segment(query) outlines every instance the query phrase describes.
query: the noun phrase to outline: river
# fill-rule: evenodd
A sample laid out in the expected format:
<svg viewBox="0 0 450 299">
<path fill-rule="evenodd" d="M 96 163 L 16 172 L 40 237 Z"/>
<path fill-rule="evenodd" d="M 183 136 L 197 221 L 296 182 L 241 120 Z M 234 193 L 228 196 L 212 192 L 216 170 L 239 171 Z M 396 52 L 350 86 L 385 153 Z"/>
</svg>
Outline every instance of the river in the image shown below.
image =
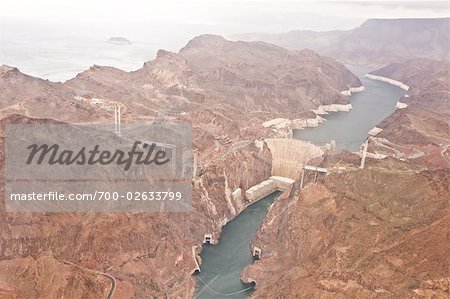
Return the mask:
<svg viewBox="0 0 450 299">
<path fill-rule="evenodd" d="M 209 245 L 204 245 L 200 255 L 202 259 L 201 272 L 197 274 L 197 289 L 196 298 L 245 298 L 252 290 L 252 286 L 242 283 L 240 279 L 240 274 L 244 267 L 252 263 L 253 259 L 250 249 L 250 243 L 260 226 L 268 211 L 269 206 L 273 203 L 281 192 L 276 192 L 269 195 L 248 207 L 235 218 L 223 227 L 220 237 L 219 244 Z"/>
<path fill-rule="evenodd" d="M 218 245 L 205 245 L 200 255 L 202 259 L 201 271 L 197 276 L 197 285 L 196 298 L 245 298 L 252 290 L 251 285 L 247 285 L 241 282 L 240 275 L 245 266 L 250 265 L 253 261 L 249 245 L 266 215 L 269 207 L 280 193 L 274 193 L 249 206 L 239 215 L 223 227 Z M 337 150 L 357 151 L 367 137 L 370 130 L 395 110 L 396 102 L 406 93 L 402 89 L 383 82 L 370 80 L 362 77 L 371 70 L 361 67 L 347 66 L 352 72 L 358 76 L 365 87 L 365 91 L 351 95 L 350 99 L 353 109 L 349 112 L 334 112 L 325 116 L 326 121 L 315 128 L 310 128 L 294 131 L 294 138 L 298 139 L 307 140 L 319 145 L 335 140 Z"/>
</svg>

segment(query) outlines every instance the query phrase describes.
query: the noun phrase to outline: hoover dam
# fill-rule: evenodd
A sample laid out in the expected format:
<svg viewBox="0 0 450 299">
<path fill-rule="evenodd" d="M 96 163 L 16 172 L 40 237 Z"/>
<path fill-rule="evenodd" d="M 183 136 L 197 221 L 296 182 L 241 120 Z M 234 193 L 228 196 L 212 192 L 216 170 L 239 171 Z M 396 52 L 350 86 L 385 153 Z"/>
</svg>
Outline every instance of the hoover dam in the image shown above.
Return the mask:
<svg viewBox="0 0 450 299">
<path fill-rule="evenodd" d="M 295 182 L 303 184 L 304 164 L 313 159 L 322 157 L 325 151 L 331 149 L 323 146 L 334 140 L 338 151 L 343 150 L 358 151 L 373 128 L 377 124 L 395 110 L 398 101 L 405 93 L 402 83 L 387 78 L 381 79 L 370 76 L 364 76 L 369 70 L 365 68 L 353 68 L 364 84 L 364 88 L 358 88 L 351 93 L 350 100 L 355 109 L 342 109 L 332 112 L 331 105 L 319 111 L 327 113 L 325 121 L 316 127 L 299 130 L 295 130 L 295 139 L 279 138 L 271 138 L 264 140 L 271 152 L 272 162 L 271 176 L 260 183 L 246 190 L 245 195 L 248 205 L 239 215 L 224 226 L 220 236 L 215 244 L 206 244 L 200 255 L 202 263 L 200 267 L 200 272 L 196 274 L 197 280 L 197 290 L 195 298 L 246 298 L 252 291 L 255 285 L 251 278 L 246 280 L 250 283 L 244 283 L 240 278 L 243 268 L 252 263 L 255 257 L 258 258 L 265 253 L 261 248 L 251 246 L 251 242 L 268 211 L 275 200 L 289 197 Z M 306 169 L 316 169 L 310 166 Z"/>
</svg>

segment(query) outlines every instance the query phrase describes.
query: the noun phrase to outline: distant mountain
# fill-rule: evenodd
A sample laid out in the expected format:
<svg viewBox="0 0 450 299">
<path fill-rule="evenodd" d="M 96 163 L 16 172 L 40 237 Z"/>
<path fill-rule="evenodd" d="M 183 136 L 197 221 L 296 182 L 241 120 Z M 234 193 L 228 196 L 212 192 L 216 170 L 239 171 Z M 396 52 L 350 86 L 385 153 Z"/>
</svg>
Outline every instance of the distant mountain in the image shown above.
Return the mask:
<svg viewBox="0 0 450 299">
<path fill-rule="evenodd" d="M 261 40 L 273 43 L 291 49 L 302 49 L 307 48 L 312 49 L 324 55 L 330 56 L 344 63 L 366 65 L 383 65 L 393 62 L 403 61 L 410 58 L 421 57 L 440 59 L 450 59 L 450 18 L 435 18 L 433 19 L 369 19 L 360 26 L 352 30 L 346 31 L 331 31 L 325 32 L 303 31 L 295 31 L 279 34 L 266 34 L 262 33 L 244 34 L 233 36 L 233 39 L 250 41 Z"/>
</svg>

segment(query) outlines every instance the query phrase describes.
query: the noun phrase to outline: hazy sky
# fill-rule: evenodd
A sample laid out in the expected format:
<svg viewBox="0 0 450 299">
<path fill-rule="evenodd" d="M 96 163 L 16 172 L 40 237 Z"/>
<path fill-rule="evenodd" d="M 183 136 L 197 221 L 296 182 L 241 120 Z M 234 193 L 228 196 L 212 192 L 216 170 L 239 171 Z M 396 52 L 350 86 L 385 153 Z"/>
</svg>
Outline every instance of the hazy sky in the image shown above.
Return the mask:
<svg viewBox="0 0 450 299">
<path fill-rule="evenodd" d="M 450 6 L 449 1 L 412 1 L 405 2 L 395 1 L 296 1 L 232 1 L 210 0 L 206 1 L 134 0 L 75 0 L 71 1 L 55 0 L 0 0 L 0 18 L 6 19 L 17 18 L 29 21 L 35 21 L 71 24 L 104 24 L 112 25 L 116 28 L 126 27 L 131 24 L 166 24 L 170 25 L 185 24 L 207 28 L 222 34 L 254 31 L 277 32 L 299 29 L 327 30 L 336 29 L 347 29 L 355 27 L 368 18 L 430 17 L 437 17 L 450 16 Z"/>
</svg>

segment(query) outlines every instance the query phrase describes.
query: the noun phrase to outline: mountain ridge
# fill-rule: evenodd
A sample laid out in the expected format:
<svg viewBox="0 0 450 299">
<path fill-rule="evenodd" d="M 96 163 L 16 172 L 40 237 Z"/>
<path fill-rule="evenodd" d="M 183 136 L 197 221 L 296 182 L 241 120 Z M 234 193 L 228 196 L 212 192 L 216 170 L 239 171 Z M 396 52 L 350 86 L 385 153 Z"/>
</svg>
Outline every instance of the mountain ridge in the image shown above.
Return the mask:
<svg viewBox="0 0 450 299">
<path fill-rule="evenodd" d="M 233 39 L 239 39 L 251 41 L 256 40 L 264 40 L 291 49 L 311 48 L 323 55 L 330 56 L 344 63 L 374 66 L 380 66 L 414 57 L 422 57 L 440 59 L 450 59 L 450 18 L 402 18 L 400 19 L 369 19 L 359 26 L 350 30 L 326 31 L 319 32 L 308 30 L 296 30 L 285 33 L 275 34 L 254 33 L 233 35 Z"/>
</svg>

